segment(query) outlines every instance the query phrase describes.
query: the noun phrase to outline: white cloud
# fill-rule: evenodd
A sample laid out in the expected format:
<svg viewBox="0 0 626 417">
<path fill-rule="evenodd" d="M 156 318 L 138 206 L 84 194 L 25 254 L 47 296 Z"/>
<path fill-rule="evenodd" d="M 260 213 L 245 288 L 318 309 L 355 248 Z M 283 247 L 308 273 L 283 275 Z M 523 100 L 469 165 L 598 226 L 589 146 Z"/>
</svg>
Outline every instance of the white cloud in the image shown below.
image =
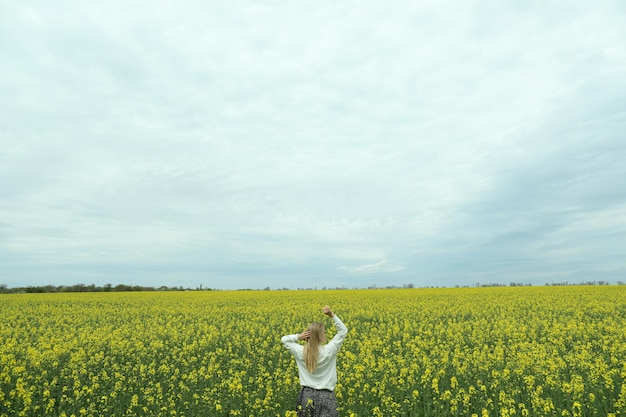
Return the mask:
<svg viewBox="0 0 626 417">
<path fill-rule="evenodd" d="M 343 266 L 339 267 L 339 270 L 357 274 L 378 274 L 400 272 L 406 270 L 405 266 L 389 263 L 385 258 L 375 263 L 356 266 Z"/>
<path fill-rule="evenodd" d="M 62 261 L 93 272 L 94 280 L 106 279 L 110 271 L 73 257 L 71 253 L 110 254 L 111 267 L 123 272 L 130 265 L 157 264 L 195 282 L 203 270 L 209 287 L 216 271 L 254 288 L 255 272 L 271 270 L 272 288 L 289 282 L 295 272 L 324 277 L 339 264 L 356 263 L 339 271 L 378 271 L 381 280 L 419 272 L 426 279 L 457 283 L 465 273 L 499 277 L 512 271 L 496 267 L 492 257 L 542 259 L 536 242 L 566 242 L 549 263 L 550 270 L 571 270 L 572 255 L 580 250 L 603 261 L 594 266 L 603 271 L 610 262 L 601 254 L 612 253 L 599 238 L 587 246 L 582 243 L 593 228 L 623 230 L 624 185 L 623 107 L 626 102 L 625 8 L 609 1 L 592 7 L 581 1 L 566 5 L 467 3 L 451 6 L 435 2 L 407 3 L 389 7 L 375 3 L 317 3 L 309 8 L 279 3 L 219 5 L 163 3 L 141 11 L 128 3 L 31 5 L 24 3 L 5 4 L 0 22 L 0 48 L 2 52 L 0 116 L 0 236 L 5 276 L 17 277 L 9 285 L 41 282 L 40 270 L 59 278 L 70 273 Z M 130 276 L 140 282 L 152 282 L 151 271 Z M 523 272 L 536 281 L 541 274 L 529 266 Z M 611 245 L 623 243 L 624 234 L 616 234 Z M 192 274 L 185 269 L 190 262 L 198 267 Z M 585 231 L 575 227 L 585 218 Z M 565 213 L 575 206 L 576 216 Z"/>
</svg>

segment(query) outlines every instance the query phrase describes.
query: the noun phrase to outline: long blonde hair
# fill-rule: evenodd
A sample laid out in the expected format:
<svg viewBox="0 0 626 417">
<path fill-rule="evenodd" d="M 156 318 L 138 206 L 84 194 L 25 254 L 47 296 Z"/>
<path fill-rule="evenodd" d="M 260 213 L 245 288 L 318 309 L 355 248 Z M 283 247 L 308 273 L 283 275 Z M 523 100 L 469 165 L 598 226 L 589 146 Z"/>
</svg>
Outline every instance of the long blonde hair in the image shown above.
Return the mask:
<svg viewBox="0 0 626 417">
<path fill-rule="evenodd" d="M 325 331 L 324 324 L 320 322 L 314 322 L 309 326 L 310 336 L 305 345 L 303 351 L 304 356 L 307 369 L 311 372 L 313 372 L 316 366 L 319 352 L 320 345 L 323 343 L 325 336 Z"/>
</svg>

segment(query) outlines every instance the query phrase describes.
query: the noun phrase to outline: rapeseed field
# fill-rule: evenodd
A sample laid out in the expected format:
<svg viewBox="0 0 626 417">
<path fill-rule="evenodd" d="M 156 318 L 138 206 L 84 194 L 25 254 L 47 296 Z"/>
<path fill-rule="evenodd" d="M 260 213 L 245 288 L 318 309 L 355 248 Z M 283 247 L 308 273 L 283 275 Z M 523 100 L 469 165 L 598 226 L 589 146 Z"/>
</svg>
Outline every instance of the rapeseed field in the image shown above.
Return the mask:
<svg viewBox="0 0 626 417">
<path fill-rule="evenodd" d="M 113 416 L 138 415 L 187 416 L 295 416 L 294 407 L 299 385 L 295 363 L 279 341 L 282 335 L 303 331 L 311 321 L 325 320 L 319 308 L 328 303 L 350 330 L 338 358 L 339 383 L 336 392 L 343 416 L 626 416 L 626 286 L 582 287 L 528 287 L 441 289 L 105 293 L 0 295 L 0 416 Z M 326 320 L 329 339 L 335 333 L 332 325 Z"/>
</svg>

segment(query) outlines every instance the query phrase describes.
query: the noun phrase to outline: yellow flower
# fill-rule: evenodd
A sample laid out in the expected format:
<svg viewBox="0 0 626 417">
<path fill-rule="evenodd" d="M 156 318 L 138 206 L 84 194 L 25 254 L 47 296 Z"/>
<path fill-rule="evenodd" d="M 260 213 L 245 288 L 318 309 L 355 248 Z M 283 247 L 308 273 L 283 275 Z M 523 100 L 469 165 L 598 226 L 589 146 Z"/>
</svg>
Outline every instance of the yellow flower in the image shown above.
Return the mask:
<svg viewBox="0 0 626 417">
<path fill-rule="evenodd" d="M 296 411 L 285 411 L 286 404 L 292 404 L 299 388 L 298 369 L 289 352 L 281 346 L 280 336 L 298 331 L 316 318 L 320 300 L 337 306 L 336 311 L 350 330 L 337 359 L 338 383 L 335 392 L 343 416 L 362 417 L 420 414 L 427 409 L 432 415 L 579 415 L 609 410 L 615 415 L 626 412 L 626 386 L 617 384 L 626 377 L 622 336 L 626 320 L 619 312 L 626 298 L 626 287 L 577 287 L 414 289 L 318 291 L 224 291 L 68 294 L 8 296 L 0 293 L 0 385 L 0 407 L 8 415 L 38 415 L 71 412 L 81 415 L 111 415 L 120 412 L 166 415 L 215 415 L 266 415 L 292 417 Z M 326 320 L 328 341 L 336 329 Z"/>
</svg>

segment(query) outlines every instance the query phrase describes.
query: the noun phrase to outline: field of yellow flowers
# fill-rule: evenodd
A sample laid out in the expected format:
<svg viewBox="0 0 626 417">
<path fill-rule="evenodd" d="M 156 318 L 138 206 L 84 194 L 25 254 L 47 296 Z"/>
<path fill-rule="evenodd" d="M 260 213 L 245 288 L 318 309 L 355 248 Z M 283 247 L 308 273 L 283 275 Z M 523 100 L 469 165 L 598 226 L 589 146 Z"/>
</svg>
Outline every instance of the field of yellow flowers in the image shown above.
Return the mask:
<svg viewBox="0 0 626 417">
<path fill-rule="evenodd" d="M 279 341 L 282 335 L 303 331 L 311 321 L 325 319 L 319 308 L 328 303 L 350 330 L 338 358 L 339 383 L 336 392 L 343 416 L 626 416 L 626 286 L 596 287 L 518 287 L 494 288 L 373 290 L 162 292 L 0 295 L 0 416 L 118 416 L 127 415 L 210 416 L 296 416 L 293 411 L 299 387 L 295 363 Z M 334 327 L 326 319 L 328 336 L 334 335 Z"/>
</svg>

